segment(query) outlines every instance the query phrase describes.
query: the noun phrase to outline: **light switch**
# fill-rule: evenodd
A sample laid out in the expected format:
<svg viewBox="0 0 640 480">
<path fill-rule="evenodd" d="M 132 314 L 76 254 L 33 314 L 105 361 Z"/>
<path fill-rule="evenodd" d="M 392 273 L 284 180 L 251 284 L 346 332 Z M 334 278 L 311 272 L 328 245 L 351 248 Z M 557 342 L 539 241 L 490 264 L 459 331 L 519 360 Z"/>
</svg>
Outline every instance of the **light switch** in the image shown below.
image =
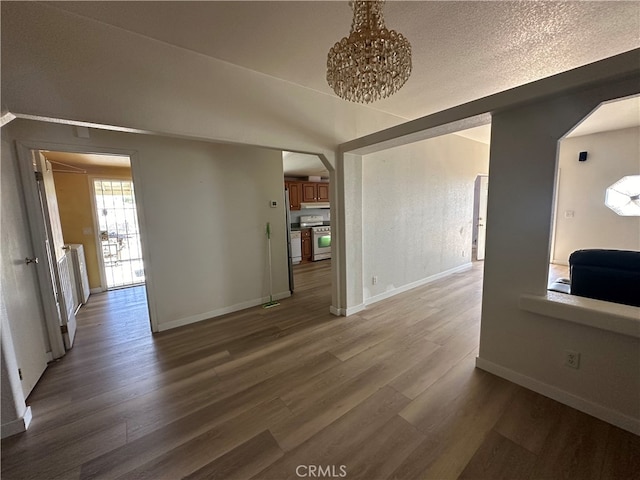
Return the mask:
<svg viewBox="0 0 640 480">
<path fill-rule="evenodd" d="M 93 233 L 92 228 L 90 227 L 83 227 L 82 231 L 84 236 L 91 236 Z"/>
</svg>

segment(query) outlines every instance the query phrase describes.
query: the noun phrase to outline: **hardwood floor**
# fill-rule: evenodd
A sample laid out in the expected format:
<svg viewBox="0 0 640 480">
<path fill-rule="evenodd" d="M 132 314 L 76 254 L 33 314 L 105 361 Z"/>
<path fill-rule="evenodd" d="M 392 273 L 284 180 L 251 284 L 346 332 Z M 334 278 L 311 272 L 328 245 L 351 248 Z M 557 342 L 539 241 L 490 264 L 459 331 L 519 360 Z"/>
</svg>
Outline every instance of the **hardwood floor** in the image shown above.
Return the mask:
<svg viewBox="0 0 640 480">
<path fill-rule="evenodd" d="M 2 441 L 2 479 L 179 479 L 289 479 L 302 478 L 393 479 L 640 479 L 640 438 L 568 407 L 474 368 L 479 329 L 482 264 L 380 303 L 352 317 L 335 317 L 328 313 L 330 260 L 296 267 L 296 294 L 272 309 L 254 308 L 151 336 L 142 287 L 95 295 L 79 313 L 76 345 L 64 359 L 51 365 L 29 399 L 35 417 L 28 432 Z"/>
</svg>

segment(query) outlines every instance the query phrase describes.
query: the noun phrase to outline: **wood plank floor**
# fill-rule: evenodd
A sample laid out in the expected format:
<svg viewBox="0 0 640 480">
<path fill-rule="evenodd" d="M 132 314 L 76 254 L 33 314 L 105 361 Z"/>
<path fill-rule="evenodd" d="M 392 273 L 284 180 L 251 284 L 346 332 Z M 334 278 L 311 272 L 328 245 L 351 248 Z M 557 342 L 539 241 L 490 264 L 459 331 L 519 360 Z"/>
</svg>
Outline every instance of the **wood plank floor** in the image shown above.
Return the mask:
<svg viewBox="0 0 640 480">
<path fill-rule="evenodd" d="M 28 432 L 2 441 L 2 479 L 264 479 L 327 478 L 368 479 L 640 479 L 640 438 L 475 368 L 479 329 L 482 264 L 377 304 L 354 316 L 337 318 L 328 313 L 330 260 L 296 267 L 296 294 L 272 309 L 255 308 L 151 336 L 142 287 L 94 295 L 78 316 L 77 344 L 67 356 L 49 367 L 29 399 L 35 417 Z"/>
</svg>

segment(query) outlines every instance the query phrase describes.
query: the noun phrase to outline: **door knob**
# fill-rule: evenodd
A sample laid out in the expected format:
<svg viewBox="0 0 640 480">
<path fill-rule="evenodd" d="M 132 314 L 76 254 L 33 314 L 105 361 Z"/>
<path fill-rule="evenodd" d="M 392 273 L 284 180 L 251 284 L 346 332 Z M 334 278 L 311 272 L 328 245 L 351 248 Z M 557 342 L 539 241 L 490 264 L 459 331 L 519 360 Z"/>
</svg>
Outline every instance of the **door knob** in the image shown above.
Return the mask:
<svg viewBox="0 0 640 480">
<path fill-rule="evenodd" d="M 36 257 L 32 258 L 26 257 L 25 259 L 25 263 L 28 265 L 32 263 L 38 264 L 39 263 L 39 259 Z"/>
</svg>

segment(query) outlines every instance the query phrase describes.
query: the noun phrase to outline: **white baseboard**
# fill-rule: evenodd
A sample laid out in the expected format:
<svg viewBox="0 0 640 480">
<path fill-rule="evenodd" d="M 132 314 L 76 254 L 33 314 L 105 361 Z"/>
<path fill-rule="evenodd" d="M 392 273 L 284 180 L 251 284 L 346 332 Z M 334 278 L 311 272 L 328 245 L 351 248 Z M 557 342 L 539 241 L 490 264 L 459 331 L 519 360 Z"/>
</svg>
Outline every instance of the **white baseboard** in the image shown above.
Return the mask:
<svg viewBox="0 0 640 480">
<path fill-rule="evenodd" d="M 367 306 L 378 302 L 399 294 L 435 281 L 452 274 L 468 270 L 472 268 L 472 263 L 470 262 L 430 276 L 393 289 L 366 299 L 364 305 Z"/>
<path fill-rule="evenodd" d="M 263 304 L 269 301 L 269 297 L 264 297 L 251 300 L 200 314 L 182 318 L 168 322 L 158 324 L 158 331 L 164 331 L 205 320 L 253 307 Z M 273 295 L 274 300 L 280 300 L 291 296 L 290 290 Z"/>
<path fill-rule="evenodd" d="M 23 417 L 17 419 L 13 421 L 6 424 L 1 425 L 1 432 L 0 434 L 1 438 L 5 438 L 11 436 L 21 433 L 27 430 L 31 422 L 32 418 L 32 411 L 30 406 L 27 406 Z"/>
<path fill-rule="evenodd" d="M 349 316 L 357 313 L 366 309 L 366 305 L 364 304 L 357 305 L 353 307 L 342 308 L 338 308 L 330 305 L 330 313 L 331 313 L 337 316 Z"/>
<path fill-rule="evenodd" d="M 344 316 L 349 316 L 357 313 L 362 311 L 366 309 L 366 304 L 362 304 L 351 307 L 346 307 L 348 308 L 342 310 L 344 310 Z"/>
<path fill-rule="evenodd" d="M 102 293 L 106 291 L 106 290 L 101 287 L 97 287 L 99 288 L 91 288 L 90 291 L 91 294 Z"/>
<path fill-rule="evenodd" d="M 487 360 L 477 357 L 476 360 L 476 367 L 500 377 L 564 404 L 635 434 L 640 436 L 640 419 L 634 418 L 622 413 L 575 395 L 566 391 L 510 369 L 499 365 Z"/>
</svg>

